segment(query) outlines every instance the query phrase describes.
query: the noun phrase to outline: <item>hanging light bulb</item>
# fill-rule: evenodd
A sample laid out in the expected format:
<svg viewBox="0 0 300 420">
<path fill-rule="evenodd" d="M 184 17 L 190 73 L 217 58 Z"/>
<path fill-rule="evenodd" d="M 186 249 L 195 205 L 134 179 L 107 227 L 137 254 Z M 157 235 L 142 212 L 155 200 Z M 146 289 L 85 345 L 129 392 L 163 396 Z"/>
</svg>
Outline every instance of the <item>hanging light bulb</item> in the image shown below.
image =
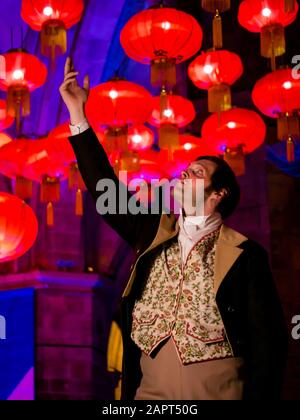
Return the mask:
<svg viewBox="0 0 300 420">
<path fill-rule="evenodd" d="M 49 17 L 53 14 L 53 10 L 51 6 L 46 6 L 45 8 L 44 6 L 43 13 L 44 15 L 48 17 Z"/>
</svg>

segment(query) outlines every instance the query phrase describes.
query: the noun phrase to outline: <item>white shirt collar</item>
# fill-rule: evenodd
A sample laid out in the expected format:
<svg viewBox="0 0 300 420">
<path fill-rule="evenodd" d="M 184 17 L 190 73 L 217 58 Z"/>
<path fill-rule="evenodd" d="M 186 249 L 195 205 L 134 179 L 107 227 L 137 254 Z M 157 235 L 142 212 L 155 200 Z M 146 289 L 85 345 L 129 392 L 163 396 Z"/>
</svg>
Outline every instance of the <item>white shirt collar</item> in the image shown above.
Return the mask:
<svg viewBox="0 0 300 420">
<path fill-rule="evenodd" d="M 222 219 L 220 213 L 216 212 L 203 216 L 183 216 L 181 208 L 180 213 L 178 220 L 180 231 L 180 236 L 186 236 L 192 240 L 205 235 L 210 232 L 218 228 L 222 223 Z"/>
</svg>

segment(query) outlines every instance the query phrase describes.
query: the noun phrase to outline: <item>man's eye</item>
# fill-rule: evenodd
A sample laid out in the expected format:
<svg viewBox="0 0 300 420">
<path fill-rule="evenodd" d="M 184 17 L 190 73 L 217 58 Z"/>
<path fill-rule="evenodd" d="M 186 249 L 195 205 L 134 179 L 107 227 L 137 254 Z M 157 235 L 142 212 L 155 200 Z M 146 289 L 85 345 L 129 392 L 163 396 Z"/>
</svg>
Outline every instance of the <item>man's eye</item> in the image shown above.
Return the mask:
<svg viewBox="0 0 300 420">
<path fill-rule="evenodd" d="M 194 172 L 195 174 L 199 175 L 203 175 L 203 171 L 202 170 L 198 170 Z"/>
</svg>

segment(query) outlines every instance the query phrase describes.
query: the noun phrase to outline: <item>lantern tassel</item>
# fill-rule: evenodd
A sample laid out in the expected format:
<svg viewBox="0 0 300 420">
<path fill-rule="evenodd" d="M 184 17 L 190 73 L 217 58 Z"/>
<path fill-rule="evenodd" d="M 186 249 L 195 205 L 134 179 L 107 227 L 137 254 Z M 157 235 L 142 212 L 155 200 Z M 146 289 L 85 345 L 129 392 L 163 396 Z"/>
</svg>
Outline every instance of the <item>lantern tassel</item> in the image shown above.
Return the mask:
<svg viewBox="0 0 300 420">
<path fill-rule="evenodd" d="M 276 58 L 274 53 L 274 49 L 272 49 L 271 62 L 271 70 L 274 71 L 276 70 Z"/>
<path fill-rule="evenodd" d="M 171 145 L 169 148 L 168 146 L 168 161 L 170 162 L 174 161 L 173 160 L 174 151 Z"/>
<path fill-rule="evenodd" d="M 16 180 L 15 192 L 18 197 L 24 200 L 32 197 L 32 181 L 22 176 L 18 176 L 17 175 Z"/>
<path fill-rule="evenodd" d="M 224 156 L 224 161 L 228 163 L 228 164 L 234 172 L 236 176 L 240 176 L 245 174 L 245 157 L 243 151 L 242 146 L 237 146 L 239 147 L 231 148 L 227 147 Z"/>
<path fill-rule="evenodd" d="M 166 85 L 172 88 L 176 83 L 176 60 L 172 59 L 167 59 L 163 58 L 158 60 L 153 60 L 151 64 L 151 84 L 156 87 Z"/>
<path fill-rule="evenodd" d="M 163 119 L 164 117 L 164 113 L 165 111 L 168 107 L 168 95 L 165 87 L 163 86 L 161 90 L 160 99 L 160 118 Z"/>
<path fill-rule="evenodd" d="M 223 45 L 222 32 L 222 20 L 218 10 L 216 10 L 216 13 L 213 19 L 213 47 L 217 49 L 221 49 Z"/>
<path fill-rule="evenodd" d="M 47 226 L 51 227 L 54 226 L 54 210 L 52 202 L 50 202 L 47 204 L 46 219 Z"/>
<path fill-rule="evenodd" d="M 293 140 L 291 136 L 289 136 L 286 144 L 286 148 L 287 158 L 288 162 L 294 162 L 295 158 L 294 144 Z"/>
<path fill-rule="evenodd" d="M 169 159 L 171 155 L 170 149 L 175 149 L 180 146 L 179 145 L 179 133 L 178 128 L 176 125 L 170 124 L 162 124 L 159 128 L 159 147 L 163 149 L 169 149 L 168 155 Z"/>
<path fill-rule="evenodd" d="M 125 171 L 132 172 L 136 172 L 140 170 L 140 161 L 138 153 L 133 151 L 128 151 L 126 152 L 122 152 L 120 156 L 120 170 Z"/>
<path fill-rule="evenodd" d="M 285 39 L 284 28 L 282 24 L 270 24 L 272 25 L 267 25 L 263 27 L 260 34 L 261 42 L 261 55 L 267 58 L 271 58 L 271 67 L 274 72 L 276 66 L 276 62 L 275 58 L 284 54 L 286 49 Z"/>
<path fill-rule="evenodd" d="M 16 118 L 16 123 L 17 131 L 19 131 L 20 127 L 21 116 L 28 116 L 30 113 L 30 93 L 28 87 L 20 86 L 12 86 L 8 88 L 7 99 L 7 114 Z"/>
<path fill-rule="evenodd" d="M 208 109 L 210 113 L 225 111 L 231 109 L 231 93 L 230 86 L 226 85 L 227 84 L 220 83 L 209 88 L 208 91 Z"/>
<path fill-rule="evenodd" d="M 286 13 L 293 12 L 295 9 L 295 0 L 284 0 L 284 12 Z"/>
<path fill-rule="evenodd" d="M 67 43 L 66 28 L 63 22 L 59 20 L 52 19 L 44 23 L 41 32 L 41 51 L 42 55 L 50 57 L 51 61 L 51 70 L 55 69 L 55 59 L 57 55 L 61 55 L 65 53 L 67 48 Z"/>
<path fill-rule="evenodd" d="M 83 197 L 81 189 L 78 189 L 76 192 L 76 205 L 75 212 L 76 216 L 82 217 L 81 216 L 83 215 Z"/>
</svg>

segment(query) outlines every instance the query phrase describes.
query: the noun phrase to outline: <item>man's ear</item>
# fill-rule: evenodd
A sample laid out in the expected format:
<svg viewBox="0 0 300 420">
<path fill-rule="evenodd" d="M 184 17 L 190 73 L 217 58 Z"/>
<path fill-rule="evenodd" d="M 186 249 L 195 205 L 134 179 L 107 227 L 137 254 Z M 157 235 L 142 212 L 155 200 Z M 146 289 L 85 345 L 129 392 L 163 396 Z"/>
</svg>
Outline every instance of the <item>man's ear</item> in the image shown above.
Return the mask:
<svg viewBox="0 0 300 420">
<path fill-rule="evenodd" d="M 214 196 L 214 197 L 218 202 L 222 201 L 222 199 L 228 195 L 228 191 L 224 188 L 217 192 L 216 190 L 213 194 Z"/>
</svg>

